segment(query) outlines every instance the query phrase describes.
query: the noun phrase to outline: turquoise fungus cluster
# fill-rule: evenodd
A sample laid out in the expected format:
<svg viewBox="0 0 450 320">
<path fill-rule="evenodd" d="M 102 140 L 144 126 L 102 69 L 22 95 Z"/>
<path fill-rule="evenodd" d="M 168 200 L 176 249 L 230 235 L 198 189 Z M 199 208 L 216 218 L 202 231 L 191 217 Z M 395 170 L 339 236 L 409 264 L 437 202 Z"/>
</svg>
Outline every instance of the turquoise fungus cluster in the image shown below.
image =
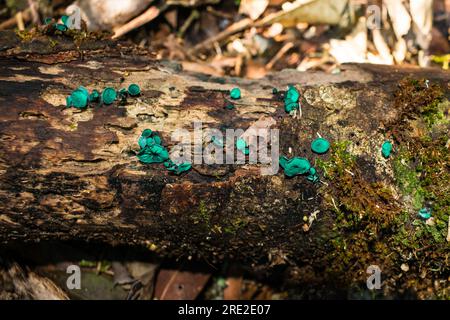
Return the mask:
<svg viewBox="0 0 450 320">
<path fill-rule="evenodd" d="M 289 87 L 285 95 L 284 102 L 285 110 L 288 114 L 289 113 L 300 108 L 299 99 L 300 98 L 300 94 L 298 90 L 293 86 L 289 86 Z"/>
<path fill-rule="evenodd" d="M 140 150 L 137 156 L 139 160 L 143 163 L 147 164 L 158 163 L 163 163 L 165 168 L 169 171 L 179 176 L 182 172 L 188 171 L 191 167 L 191 163 L 185 162 L 178 164 L 174 163 L 169 157 L 169 153 L 167 149 L 162 145 L 162 141 L 159 135 L 155 132 L 150 129 L 145 129 L 138 140 L 138 144 L 140 148 Z"/>
<path fill-rule="evenodd" d="M 316 168 L 312 167 L 308 159 L 299 157 L 293 157 L 291 160 L 284 156 L 279 159 L 280 165 L 283 169 L 286 176 L 289 177 L 293 177 L 298 175 L 302 175 L 306 176 L 308 181 L 315 182 L 319 181 L 319 177 Z M 329 141 L 323 138 L 319 138 L 314 140 L 311 144 L 312 151 L 318 154 L 322 154 L 326 153 L 330 149 L 330 145 Z"/>
<path fill-rule="evenodd" d="M 55 30 L 63 32 L 67 31 L 70 27 L 69 18 L 67 15 L 63 15 L 61 18 L 61 22 L 63 23 L 55 23 L 53 18 L 47 18 L 44 20 L 44 24 L 53 27 Z"/>
<path fill-rule="evenodd" d="M 105 88 L 101 93 L 95 89 L 90 93 L 89 93 L 88 89 L 83 86 L 80 86 L 76 89 L 72 91 L 70 95 L 66 97 L 66 103 L 67 107 L 74 107 L 78 109 L 83 109 L 87 107 L 89 103 L 100 102 L 105 105 L 111 105 L 118 98 L 123 102 L 127 100 L 125 99 L 129 96 L 135 97 L 140 95 L 140 87 L 136 84 L 132 84 L 126 89 L 124 88 L 117 91 L 113 88 L 109 87 Z"/>
</svg>

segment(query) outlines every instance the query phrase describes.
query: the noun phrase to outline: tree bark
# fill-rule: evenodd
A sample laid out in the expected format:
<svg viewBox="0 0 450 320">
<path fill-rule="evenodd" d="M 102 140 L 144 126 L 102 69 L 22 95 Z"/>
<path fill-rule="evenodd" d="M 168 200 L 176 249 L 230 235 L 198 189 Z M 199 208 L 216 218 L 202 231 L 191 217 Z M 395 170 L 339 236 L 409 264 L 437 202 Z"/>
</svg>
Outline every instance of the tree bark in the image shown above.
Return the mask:
<svg viewBox="0 0 450 320">
<path fill-rule="evenodd" d="M 111 244 L 144 245 L 160 254 L 180 258 L 195 257 L 215 264 L 229 258 L 255 268 L 288 264 L 300 272 L 296 277 L 311 284 L 332 278 L 337 282 L 356 279 L 365 285 L 366 269 L 369 265 L 380 264 L 388 279 L 406 284 L 408 277 L 397 278 L 407 248 L 391 246 L 393 237 L 400 234 L 397 218 L 405 212 L 409 223 L 416 219 L 416 213 L 398 186 L 393 164 L 402 147 L 409 148 L 421 134 L 435 130 L 418 123 L 425 117 L 424 106 L 440 101 L 448 101 L 449 72 L 409 67 L 365 65 L 343 65 L 339 74 L 286 70 L 259 80 L 218 77 L 183 72 L 177 63 L 156 61 L 151 53 L 109 41 L 88 39 L 76 44 L 70 39 L 42 37 L 25 41 L 6 31 L 0 37 L 0 242 L 5 243 L 32 242 L 52 240 L 98 241 Z M 139 136 L 146 127 L 157 131 L 168 149 L 172 148 L 171 133 L 178 128 L 193 130 L 192 121 L 202 121 L 204 127 L 246 129 L 262 118 L 275 120 L 274 128 L 280 129 L 280 155 L 306 157 L 317 167 L 321 182 L 312 183 L 303 176 L 286 178 L 281 170 L 275 175 L 261 175 L 258 165 L 194 165 L 188 173 L 177 176 L 167 171 L 162 164 L 141 164 L 137 158 Z M 119 89 L 132 83 L 140 84 L 142 91 L 140 98 L 129 98 L 125 105 L 102 106 L 92 103 L 85 111 L 65 107 L 65 97 L 79 85 L 100 90 L 109 86 Z M 302 116 L 293 117 L 283 111 L 283 92 L 290 84 L 295 85 L 302 94 Z M 311 142 L 318 134 L 332 141 L 331 151 L 324 155 L 315 155 L 310 149 Z M 225 109 L 232 87 L 239 87 L 242 93 L 233 110 Z M 394 141 L 394 154 L 385 160 L 380 153 L 381 144 L 387 139 Z M 448 251 L 438 251 L 443 262 L 441 272 L 448 268 Z M 410 266 L 410 275 L 427 284 L 418 277 L 421 269 Z M 407 101 L 408 90 L 421 92 Z M 442 272 L 429 279 L 446 279 Z M 348 227 L 340 227 L 353 219 L 358 221 Z M 422 255 L 434 249 L 421 248 Z M 448 174 L 448 163 L 442 168 Z M 272 88 L 281 90 L 274 94 Z"/>
</svg>

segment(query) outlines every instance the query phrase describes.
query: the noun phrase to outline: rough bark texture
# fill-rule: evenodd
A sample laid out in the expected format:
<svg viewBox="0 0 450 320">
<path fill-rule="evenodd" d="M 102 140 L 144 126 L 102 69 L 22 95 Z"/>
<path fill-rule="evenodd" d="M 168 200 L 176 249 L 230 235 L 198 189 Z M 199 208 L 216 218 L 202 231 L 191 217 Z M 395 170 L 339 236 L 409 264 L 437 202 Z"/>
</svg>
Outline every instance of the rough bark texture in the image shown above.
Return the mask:
<svg viewBox="0 0 450 320">
<path fill-rule="evenodd" d="M 184 73 L 176 63 L 156 62 L 148 52 L 88 38 L 75 42 L 70 38 L 18 37 L 12 33 L 1 33 L 0 39 L 0 241 L 6 243 L 27 241 L 66 240 L 99 241 L 114 244 L 143 244 L 162 255 L 200 258 L 212 263 L 233 259 L 254 268 L 287 265 L 294 284 L 334 286 L 338 288 L 365 286 L 368 265 L 379 265 L 382 271 L 385 290 L 429 296 L 448 297 L 448 243 L 446 239 L 449 210 L 448 73 L 438 70 L 365 65 L 345 65 L 337 75 L 314 72 L 303 73 L 287 70 L 256 81 Z M 168 149 L 172 146 L 171 133 L 178 128 L 193 130 L 192 121 L 203 121 L 204 127 L 245 129 L 263 116 L 273 118 L 280 133 L 280 151 L 282 155 L 307 157 L 317 168 L 322 181 L 314 184 L 301 175 L 288 180 L 281 172 L 271 176 L 262 176 L 257 165 L 194 165 L 192 170 L 180 176 L 171 175 L 161 164 L 141 165 L 136 156 L 140 133 L 147 128 L 158 131 Z M 79 85 L 100 90 L 108 86 L 120 88 L 136 82 L 142 89 L 142 96 L 123 105 L 100 106 L 95 104 L 83 111 L 65 107 L 65 97 Z M 302 94 L 302 118 L 294 118 L 284 112 L 282 90 L 289 84 L 295 84 Z M 320 156 L 311 153 L 310 144 L 318 133 L 332 142 L 330 153 Z M 428 225 L 417 217 L 417 209 L 428 201 L 432 201 L 434 225 Z M 235 102 L 235 110 L 225 109 L 230 88 L 241 87 L 242 99 Z M 380 148 L 386 138 L 394 142 L 394 153 L 388 160 L 381 157 Z M 410 268 L 406 274 L 401 268 L 402 263 Z M 273 95 L 272 87 L 282 89 Z"/>
</svg>

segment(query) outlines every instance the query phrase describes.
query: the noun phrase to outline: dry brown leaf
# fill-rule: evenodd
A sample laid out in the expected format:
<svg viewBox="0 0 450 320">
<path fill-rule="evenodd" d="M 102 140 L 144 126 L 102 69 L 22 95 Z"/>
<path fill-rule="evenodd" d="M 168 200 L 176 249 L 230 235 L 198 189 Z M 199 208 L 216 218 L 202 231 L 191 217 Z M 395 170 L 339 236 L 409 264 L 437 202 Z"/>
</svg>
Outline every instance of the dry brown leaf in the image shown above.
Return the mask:
<svg viewBox="0 0 450 320">
<path fill-rule="evenodd" d="M 237 300 L 241 299 L 241 293 L 243 281 L 243 277 L 240 275 L 236 275 L 238 276 L 231 276 L 227 278 L 226 282 L 227 286 L 224 290 L 224 300 Z"/>
<path fill-rule="evenodd" d="M 155 298 L 162 300 L 195 300 L 200 292 L 201 292 L 211 276 L 212 275 L 198 272 L 193 273 L 193 272 L 177 270 L 161 269 L 157 277 L 155 289 Z"/>
</svg>

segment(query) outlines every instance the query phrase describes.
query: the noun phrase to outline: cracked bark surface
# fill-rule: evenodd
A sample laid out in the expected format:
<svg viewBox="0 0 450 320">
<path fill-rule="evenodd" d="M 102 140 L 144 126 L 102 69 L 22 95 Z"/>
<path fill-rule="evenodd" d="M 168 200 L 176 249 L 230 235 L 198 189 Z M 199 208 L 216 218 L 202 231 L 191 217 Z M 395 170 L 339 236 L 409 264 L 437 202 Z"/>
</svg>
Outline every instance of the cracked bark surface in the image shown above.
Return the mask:
<svg viewBox="0 0 450 320">
<path fill-rule="evenodd" d="M 387 277 L 394 282 L 401 261 L 389 257 L 389 251 L 372 256 L 367 245 L 346 262 L 333 241 L 357 234 L 366 235 L 360 230 L 336 230 L 337 213 L 345 201 L 354 201 L 363 216 L 367 215 L 377 239 L 370 246 L 386 242 L 393 231 L 389 224 L 401 212 L 406 211 L 412 216 L 412 210 L 396 186 L 391 159 L 383 159 L 380 152 L 382 142 L 389 137 L 401 143 L 418 132 L 403 126 L 409 120 L 405 113 L 406 107 L 398 107 L 399 82 L 405 78 L 428 79 L 431 86 L 438 88 L 448 102 L 449 73 L 433 69 L 367 65 L 344 65 L 338 75 L 286 70 L 259 80 L 214 77 L 183 72 L 177 63 L 156 61 L 150 52 L 107 41 L 87 40 L 79 47 L 67 39 L 59 39 L 56 46 L 50 46 L 48 38 L 21 41 L 14 34 L 3 32 L 0 38 L 0 242 L 5 243 L 72 240 L 113 244 L 144 245 L 160 254 L 178 258 L 192 257 L 216 263 L 229 259 L 236 260 L 252 268 L 265 270 L 276 265 L 290 265 L 298 281 L 316 284 L 331 278 L 348 283 L 347 277 L 365 283 L 366 269 L 371 263 L 385 265 Z M 177 127 L 193 131 L 192 121 L 202 121 L 204 127 L 246 129 L 263 116 L 275 120 L 274 127 L 280 129 L 280 155 L 307 157 L 316 166 L 318 161 L 339 162 L 334 152 L 343 140 L 349 143 L 346 151 L 356 159 L 338 178 L 327 179 L 325 171 L 318 169 L 323 183 L 312 183 L 300 176 L 288 180 L 280 170 L 276 175 L 262 176 L 257 165 L 196 165 L 186 174 L 177 177 L 165 170 L 162 164 L 144 165 L 137 160 L 137 140 L 143 130 L 149 128 L 159 133 L 168 150 L 174 145 L 170 135 Z M 139 84 L 143 93 L 138 99 L 128 99 L 127 105 L 93 106 L 83 111 L 65 107 L 65 97 L 80 84 L 91 90 L 109 86 L 119 89 L 131 83 Z M 302 118 L 293 118 L 284 112 L 282 94 L 272 94 L 272 87 L 283 89 L 290 84 L 295 84 L 302 94 Z M 333 143 L 331 152 L 322 156 L 313 155 L 309 144 L 318 133 Z M 241 89 L 242 99 L 236 101 L 234 111 L 225 108 L 229 90 L 237 86 Z M 419 114 L 420 103 L 410 102 L 410 114 Z M 448 270 L 448 251 L 442 251 L 443 271 Z M 303 219 L 314 213 L 316 218 L 310 226 Z M 348 246 L 359 246 L 353 237 Z M 431 93 L 427 104 L 437 98 Z M 330 271 L 329 264 L 340 264 Z M 412 275 L 418 276 L 419 270 L 412 270 Z M 443 272 L 436 277 L 446 280 Z"/>
</svg>

